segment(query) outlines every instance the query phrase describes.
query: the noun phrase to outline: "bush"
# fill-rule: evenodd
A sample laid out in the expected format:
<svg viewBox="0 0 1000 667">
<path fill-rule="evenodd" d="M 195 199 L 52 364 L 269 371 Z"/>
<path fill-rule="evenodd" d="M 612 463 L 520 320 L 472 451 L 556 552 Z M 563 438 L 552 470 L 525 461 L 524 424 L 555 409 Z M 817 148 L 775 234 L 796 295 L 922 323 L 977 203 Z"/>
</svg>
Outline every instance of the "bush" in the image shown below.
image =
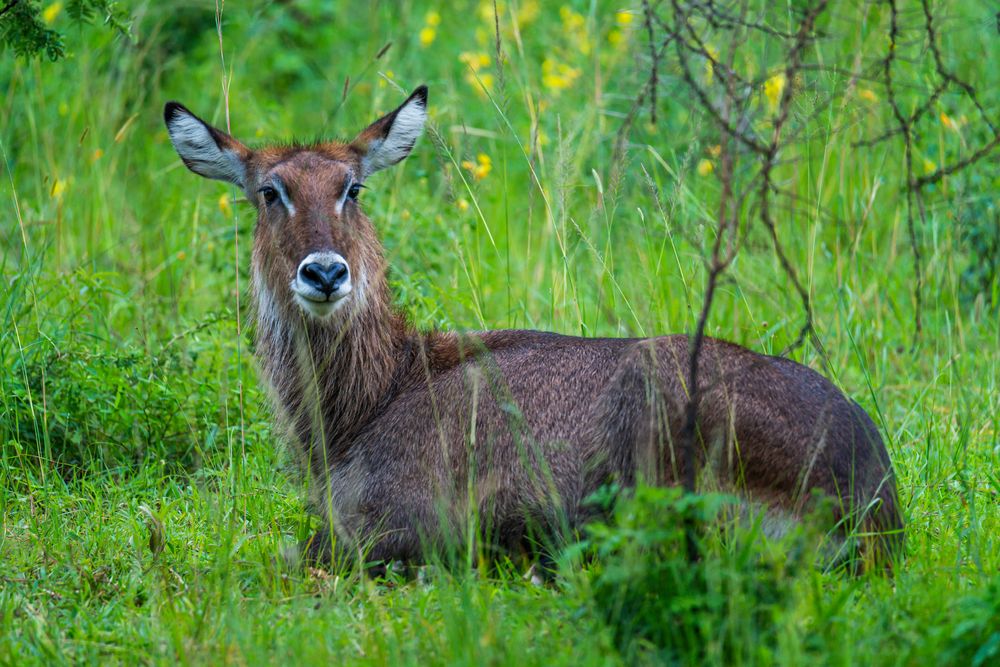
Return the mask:
<svg viewBox="0 0 1000 667">
<path fill-rule="evenodd" d="M 52 62 L 65 56 L 63 34 L 46 26 L 54 22 L 61 9 L 61 4 L 54 3 L 44 12 L 38 3 L 32 0 L 20 0 L 16 2 L 0 2 L 0 54 L 6 49 L 12 50 L 15 56 L 34 57 L 43 53 Z M 89 24 L 99 19 L 118 33 L 127 37 L 129 33 L 129 19 L 126 12 L 112 0 L 69 0 L 66 7 L 66 15 L 76 25 Z"/>
<path fill-rule="evenodd" d="M 661 663 L 723 663 L 768 661 L 778 646 L 780 619 L 794 606 L 793 578 L 807 562 L 801 530 L 794 537 L 779 541 L 765 539 L 758 521 L 727 521 L 725 516 L 743 514 L 732 497 L 717 495 L 690 495 L 677 488 L 639 487 L 632 496 L 618 502 L 609 521 L 588 526 L 588 539 L 577 548 L 598 557 L 588 575 L 593 602 L 613 631 L 616 643 L 628 662 L 645 659 Z M 693 554 L 689 554 L 688 531 L 692 534 Z"/>
<path fill-rule="evenodd" d="M 960 238 L 967 253 L 968 261 L 961 274 L 962 297 L 968 302 L 974 302 L 978 299 L 983 299 L 985 305 L 995 307 L 1000 304 L 1000 207 L 996 201 L 987 197 L 974 199 L 963 209 L 959 217 Z"/>
<path fill-rule="evenodd" d="M 988 664 L 996 664 L 1000 656 L 1000 576 L 994 575 L 982 591 L 977 591 L 972 595 L 959 599 L 952 605 L 951 618 L 964 619 L 952 629 L 950 642 L 941 658 L 943 664 L 966 664 L 975 667 Z"/>
<path fill-rule="evenodd" d="M 212 415 L 215 400 L 190 383 L 190 361 L 173 352 L 150 357 L 143 351 L 129 346 L 113 351 L 95 353 L 73 345 L 68 349 L 41 349 L 12 364 L 4 391 L 0 425 L 5 441 L 16 440 L 29 456 L 39 455 L 63 468 L 100 464 L 108 467 L 135 466 L 150 457 L 165 459 L 185 467 L 196 464 L 200 425 L 198 415 Z"/>
<path fill-rule="evenodd" d="M 227 403 L 228 372 L 240 372 L 238 366 L 219 366 L 228 359 L 228 341 L 213 336 L 211 326 L 220 319 L 212 316 L 189 331 L 203 331 L 206 341 L 193 340 L 182 334 L 163 344 L 122 341 L 103 333 L 94 322 L 106 308 L 101 299 L 111 299 L 118 307 L 127 300 L 106 283 L 112 278 L 76 273 L 70 278 L 60 275 L 42 280 L 19 274 L 9 282 L 6 307 L 7 321 L 0 339 L 0 440 L 7 455 L 55 466 L 66 475 L 78 468 L 134 468 L 148 459 L 161 459 L 177 469 L 196 467 L 224 420 Z M 36 320 L 28 307 L 31 290 L 37 295 L 62 294 L 63 298 L 34 306 L 43 310 Z M 78 289 L 54 291 L 53 283 L 74 282 Z M 34 280 L 34 288 L 25 287 Z"/>
</svg>

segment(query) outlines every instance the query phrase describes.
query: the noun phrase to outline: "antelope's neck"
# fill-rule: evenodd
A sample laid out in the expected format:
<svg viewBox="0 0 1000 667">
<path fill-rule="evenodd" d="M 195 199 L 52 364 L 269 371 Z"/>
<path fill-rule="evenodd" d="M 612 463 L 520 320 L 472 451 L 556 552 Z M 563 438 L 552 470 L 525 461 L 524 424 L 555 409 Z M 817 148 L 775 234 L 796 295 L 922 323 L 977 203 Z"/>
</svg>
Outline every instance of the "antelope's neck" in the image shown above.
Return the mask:
<svg viewBox="0 0 1000 667">
<path fill-rule="evenodd" d="M 412 362 L 412 334 L 406 326 L 404 318 L 391 309 L 388 298 L 376 298 L 350 313 L 335 326 L 296 314 L 287 325 L 267 318 L 266 303 L 258 302 L 257 352 L 262 370 L 288 436 L 314 458 L 321 453 L 323 467 L 328 467 L 344 456 L 354 435 L 397 390 Z"/>
</svg>

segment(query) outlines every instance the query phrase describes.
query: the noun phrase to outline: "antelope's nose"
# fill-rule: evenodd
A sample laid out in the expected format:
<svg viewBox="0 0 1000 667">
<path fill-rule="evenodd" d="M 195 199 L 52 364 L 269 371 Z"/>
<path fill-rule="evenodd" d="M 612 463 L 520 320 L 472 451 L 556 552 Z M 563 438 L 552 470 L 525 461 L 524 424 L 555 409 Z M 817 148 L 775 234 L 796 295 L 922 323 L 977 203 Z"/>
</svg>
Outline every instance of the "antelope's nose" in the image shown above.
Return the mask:
<svg viewBox="0 0 1000 667">
<path fill-rule="evenodd" d="M 329 264 L 325 264 L 318 262 L 310 262 L 301 267 L 299 271 L 299 278 L 303 283 L 327 296 L 329 296 L 338 290 L 348 278 L 349 272 L 347 265 L 341 262 L 336 262 Z"/>
</svg>

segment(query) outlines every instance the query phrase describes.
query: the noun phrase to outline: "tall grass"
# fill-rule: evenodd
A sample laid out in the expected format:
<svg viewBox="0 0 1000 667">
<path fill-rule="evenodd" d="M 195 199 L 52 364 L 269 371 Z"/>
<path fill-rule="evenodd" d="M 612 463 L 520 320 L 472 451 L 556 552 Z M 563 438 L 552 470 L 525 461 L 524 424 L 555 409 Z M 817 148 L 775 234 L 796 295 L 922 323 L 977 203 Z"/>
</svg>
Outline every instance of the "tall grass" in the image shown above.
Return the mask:
<svg viewBox="0 0 1000 667">
<path fill-rule="evenodd" d="M 165 100 L 178 99 L 218 126 L 226 125 L 221 79 L 227 76 L 232 133 L 252 143 L 350 134 L 403 99 L 399 90 L 429 84 L 432 133 L 405 162 L 371 182 L 363 203 L 385 241 L 397 303 L 417 326 L 456 329 L 527 327 L 584 335 L 647 335 L 693 330 L 702 296 L 718 183 L 713 174 L 709 123 L 682 99 L 662 99 L 655 127 L 640 113 L 618 164 L 614 138 L 644 77 L 640 8 L 604 2 L 501 2 L 502 63 L 497 61 L 492 3 L 329 3 L 227 3 L 220 27 L 227 71 L 222 73 L 213 4 L 135 2 L 135 46 L 99 31 L 69 34 L 69 59 L 59 63 L 1 60 L 0 292 L 0 663 L 92 662 L 276 663 L 281 662 L 604 664 L 671 661 L 986 664 L 1000 655 L 1000 475 L 1000 350 L 996 274 L 971 292 L 962 272 L 981 264 L 967 229 L 996 215 L 996 162 L 942 183 L 929 200 L 927 224 L 919 230 L 925 264 L 924 335 L 913 344 L 914 275 L 899 187 L 905 167 L 897 143 L 860 150 L 853 143 L 879 130 L 887 112 L 881 89 L 864 96 L 833 74 L 809 80 L 813 91 L 835 94 L 836 103 L 811 121 L 799 160 L 782 168 L 783 185 L 802 198 L 779 217 L 779 232 L 812 298 L 827 365 L 809 347 L 794 354 L 821 369 L 877 419 L 895 464 L 907 523 L 906 558 L 894 576 L 849 577 L 790 562 L 794 545 L 767 546 L 751 534 L 711 544 L 701 570 L 684 571 L 668 539 L 647 550 L 607 549 L 604 557 L 570 566 L 549 586 L 533 586 L 513 563 L 369 581 L 352 572 L 285 571 L 281 549 L 312 530 L 301 487 L 269 430 L 267 406 L 254 374 L 245 294 L 252 212 L 229 188 L 188 175 L 170 147 L 159 113 Z M 804 315 L 764 235 L 753 230 L 717 296 L 707 332 L 774 354 L 794 339 Z M 949 61 L 998 109 L 1000 46 L 987 2 L 954 0 L 937 4 Z M 838 2 L 837 18 L 863 17 L 816 47 L 831 61 L 884 49 L 886 15 L 881 6 Z M 942 96 L 919 159 L 940 164 L 977 138 L 962 96 Z M 658 625 L 628 629 L 607 612 L 608 571 L 624 573 L 623 590 L 647 596 Z M 676 576 L 703 577 L 682 597 L 656 594 Z M 919 60 L 907 70 L 914 100 L 927 91 Z M 609 540 L 638 528 L 626 522 L 606 527 Z M 761 67 L 772 54 L 761 42 Z"/>
</svg>

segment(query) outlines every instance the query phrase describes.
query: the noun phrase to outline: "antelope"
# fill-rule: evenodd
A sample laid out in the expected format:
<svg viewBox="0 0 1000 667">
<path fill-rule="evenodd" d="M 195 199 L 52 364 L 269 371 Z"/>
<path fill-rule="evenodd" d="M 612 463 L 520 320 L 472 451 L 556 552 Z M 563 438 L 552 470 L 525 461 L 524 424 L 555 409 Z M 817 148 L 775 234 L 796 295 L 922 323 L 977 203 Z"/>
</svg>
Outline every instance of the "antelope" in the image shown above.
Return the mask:
<svg viewBox="0 0 1000 667">
<path fill-rule="evenodd" d="M 892 466 L 876 426 L 863 409 L 817 372 L 786 358 L 763 355 L 721 340 L 705 339 L 702 351 L 695 456 L 690 462 L 677 445 L 688 398 L 686 386 L 689 337 L 683 334 L 648 338 L 582 338 L 537 331 L 506 330 L 460 333 L 415 330 L 392 304 L 383 249 L 358 195 L 371 175 L 408 157 L 427 120 L 427 87 L 421 86 L 393 111 L 375 121 L 349 142 L 329 141 L 252 149 L 172 101 L 163 114 L 171 142 L 185 165 L 196 174 L 237 185 L 257 210 L 251 261 L 252 293 L 256 308 L 255 353 L 273 405 L 277 430 L 305 470 L 311 508 L 325 524 L 302 548 L 302 557 L 312 562 L 417 562 L 453 543 L 485 545 L 501 554 L 522 552 L 543 537 L 576 528 L 592 514 L 586 499 L 611 480 L 626 489 L 638 483 L 679 484 L 690 465 L 713 474 L 700 476 L 777 516 L 801 519 L 816 492 L 834 499 L 830 526 L 851 525 L 865 537 L 871 554 L 898 554 L 904 533 Z"/>
</svg>

